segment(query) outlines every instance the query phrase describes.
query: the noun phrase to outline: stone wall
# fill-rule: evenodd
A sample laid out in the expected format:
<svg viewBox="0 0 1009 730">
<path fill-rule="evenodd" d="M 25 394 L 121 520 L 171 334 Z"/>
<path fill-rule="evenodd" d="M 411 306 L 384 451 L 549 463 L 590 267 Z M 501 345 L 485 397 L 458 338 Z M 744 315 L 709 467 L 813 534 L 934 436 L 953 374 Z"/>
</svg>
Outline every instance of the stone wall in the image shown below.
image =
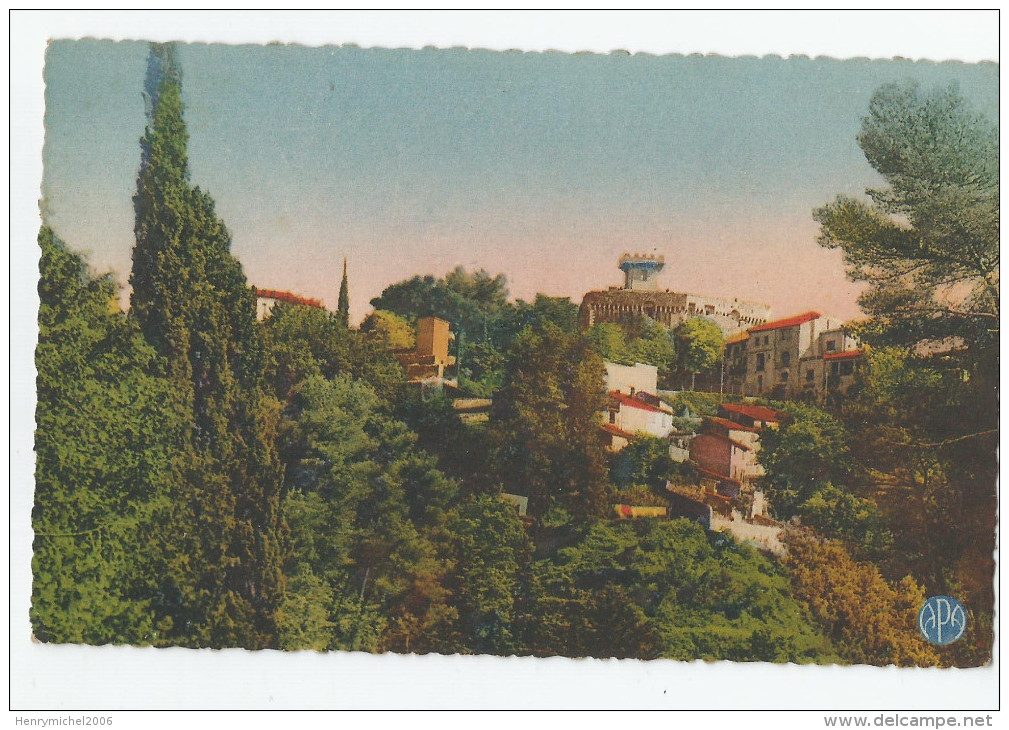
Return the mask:
<svg viewBox="0 0 1009 730">
<path fill-rule="evenodd" d="M 692 317 L 699 316 L 715 322 L 728 335 L 765 322 L 770 314 L 770 305 L 742 300 L 669 291 L 648 291 L 613 288 L 606 291 L 591 291 L 584 295 L 580 311 L 580 325 L 584 329 L 600 322 L 619 322 L 626 318 L 639 315 L 648 317 L 671 329 Z"/>
</svg>

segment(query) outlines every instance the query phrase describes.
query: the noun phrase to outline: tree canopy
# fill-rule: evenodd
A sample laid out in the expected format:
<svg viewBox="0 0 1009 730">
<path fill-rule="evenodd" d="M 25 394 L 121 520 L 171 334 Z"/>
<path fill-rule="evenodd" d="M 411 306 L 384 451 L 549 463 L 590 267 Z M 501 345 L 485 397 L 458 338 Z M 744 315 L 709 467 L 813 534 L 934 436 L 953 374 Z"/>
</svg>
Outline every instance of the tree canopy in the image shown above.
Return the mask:
<svg viewBox="0 0 1009 730">
<path fill-rule="evenodd" d="M 432 626 L 456 615 L 446 603 L 448 595 L 444 577 L 449 567 L 435 542 L 447 518 L 456 487 L 439 472 L 430 457 L 415 449 L 416 437 L 405 425 L 388 416 L 371 387 L 342 375 L 330 380 L 314 375 L 301 383 L 291 397 L 281 438 L 288 493 L 283 510 L 291 530 L 292 550 L 286 569 L 294 579 L 281 606 L 279 632 L 281 646 L 288 649 L 313 648 L 419 651 L 439 636 Z"/>
<path fill-rule="evenodd" d="M 409 350 L 414 347 L 416 339 L 414 329 L 406 318 L 386 310 L 375 310 L 367 316 L 361 325 L 360 330 L 389 350 Z"/>
<path fill-rule="evenodd" d="M 40 230 L 39 340 L 36 352 L 37 382 L 35 503 L 32 514 L 34 539 L 32 605 L 30 611 L 33 634 L 42 641 L 102 644 L 109 643 L 170 644 L 176 617 L 166 601 L 181 567 L 173 559 L 172 525 L 182 496 L 180 446 L 185 440 L 186 417 L 184 394 L 168 379 L 156 377 L 156 351 L 145 343 L 135 324 L 119 311 L 113 279 L 90 275 L 82 258 L 68 250 L 50 228 Z"/>
<path fill-rule="evenodd" d="M 830 661 L 836 659 L 833 649 L 813 625 L 806 609 L 789 595 L 788 575 L 757 551 L 682 519 L 623 522 L 585 521 L 565 545 L 532 565 L 528 638 L 530 650 L 536 655 L 697 659 L 727 659 L 737 661 Z"/>
<path fill-rule="evenodd" d="M 677 363 L 681 371 L 691 375 L 691 388 L 693 388 L 693 378 L 695 374 L 714 367 L 722 358 L 724 343 L 723 333 L 717 323 L 702 317 L 690 317 L 674 330 Z"/>
<path fill-rule="evenodd" d="M 907 577 L 891 586 L 872 563 L 854 561 L 841 545 L 800 530 L 792 530 L 786 534 L 789 568 L 797 597 L 806 602 L 814 618 L 847 661 L 860 664 L 911 666 L 927 666 L 939 663 L 939 656 L 922 638 L 915 624 L 917 613 L 924 601 L 925 593 L 912 578 Z"/>
<path fill-rule="evenodd" d="M 345 326 L 349 326 L 349 290 L 347 268 L 347 262 L 345 257 L 343 264 L 343 274 L 339 291 L 338 299 L 337 316 L 338 320 Z"/>
<path fill-rule="evenodd" d="M 859 303 L 873 320 L 862 336 L 904 344 L 953 339 L 981 351 L 998 346 L 999 200 L 997 127 L 974 112 L 954 87 L 925 92 L 914 83 L 884 85 L 874 94 L 857 139 L 869 163 L 882 175 L 888 187 L 867 190 L 871 203 L 843 196 L 816 210 L 814 216 L 821 225 L 820 245 L 842 249 L 850 278 L 870 284 Z"/>
<path fill-rule="evenodd" d="M 954 86 L 927 91 L 912 82 L 882 85 L 873 96 L 858 137 L 867 160 L 887 185 L 867 191 L 868 201 L 842 196 L 813 212 L 821 227 L 820 244 L 841 250 L 851 279 L 869 284 L 859 301 L 868 317 L 855 331 L 870 346 L 859 383 L 840 406 L 840 413 L 852 426 L 851 446 L 862 481 L 885 516 L 899 548 L 888 552 L 881 564 L 892 577 L 911 571 L 931 594 L 954 592 L 970 603 L 980 629 L 970 641 L 957 642 L 958 662 L 976 664 L 990 657 L 996 511 L 998 407 L 999 227 L 998 139 L 996 124 L 974 111 Z"/>
<path fill-rule="evenodd" d="M 603 507 L 601 500 L 605 483 L 606 467 L 598 432 L 598 415 L 605 406 L 602 359 L 577 335 L 566 333 L 550 322 L 523 330 L 511 350 L 503 388 L 495 395 L 491 416 L 500 478 L 507 490 L 530 496 L 530 509 L 539 514 L 555 505 L 579 514 L 598 513 Z"/>
</svg>

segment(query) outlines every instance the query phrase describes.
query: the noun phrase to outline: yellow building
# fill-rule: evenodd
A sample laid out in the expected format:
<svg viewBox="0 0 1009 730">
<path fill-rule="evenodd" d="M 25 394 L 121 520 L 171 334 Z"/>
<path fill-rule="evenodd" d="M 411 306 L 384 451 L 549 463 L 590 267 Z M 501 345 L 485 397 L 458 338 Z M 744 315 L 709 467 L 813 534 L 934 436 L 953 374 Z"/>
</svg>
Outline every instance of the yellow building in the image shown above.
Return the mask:
<svg viewBox="0 0 1009 730">
<path fill-rule="evenodd" d="M 455 365 L 456 357 L 449 355 L 449 343 L 454 337 L 450 330 L 450 322 L 436 317 L 430 316 L 418 319 L 416 345 L 412 351 L 394 353 L 398 360 L 406 370 L 410 381 L 417 382 L 431 378 L 444 379 L 446 368 Z"/>
</svg>

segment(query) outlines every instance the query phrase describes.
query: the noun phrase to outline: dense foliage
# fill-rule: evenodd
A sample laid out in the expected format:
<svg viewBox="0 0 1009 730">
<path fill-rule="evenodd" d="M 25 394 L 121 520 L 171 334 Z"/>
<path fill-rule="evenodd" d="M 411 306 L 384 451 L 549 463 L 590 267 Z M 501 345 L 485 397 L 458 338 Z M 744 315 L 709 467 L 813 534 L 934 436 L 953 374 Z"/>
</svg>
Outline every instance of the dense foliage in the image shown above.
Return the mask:
<svg viewBox="0 0 1009 730">
<path fill-rule="evenodd" d="M 280 609 L 280 643 L 285 648 L 320 648 L 358 650 L 424 650 L 432 627 L 454 613 L 445 601 L 444 577 L 448 567 L 436 546 L 456 487 L 434 467 L 433 459 L 415 449 L 416 437 L 405 425 L 387 416 L 372 388 L 343 375 L 330 380 L 314 375 L 301 383 L 289 401 L 280 445 L 287 469 L 284 514 L 291 528 L 292 552 L 287 571 L 294 581 Z"/>
<path fill-rule="evenodd" d="M 531 612 L 528 630 L 529 650 L 536 655 L 586 656 L 800 662 L 837 660 L 828 642 L 813 628 L 803 606 L 790 597 L 787 573 L 757 552 L 685 520 L 664 521 L 642 520 L 631 523 L 586 521 L 568 539 L 571 544 L 534 563 L 530 590 Z"/>
<path fill-rule="evenodd" d="M 910 572 L 924 584 L 927 594 L 955 594 L 967 603 L 977 633 L 943 650 L 944 660 L 966 665 L 982 663 L 991 656 L 996 501 L 998 410 L 998 357 L 999 201 L 997 127 L 974 112 L 954 87 L 926 92 L 913 84 L 889 84 L 875 92 L 858 138 L 868 161 L 887 184 L 868 191 L 869 202 L 843 196 L 814 212 L 821 225 L 821 245 L 842 250 L 850 279 L 869 284 L 859 303 L 869 316 L 857 333 L 875 349 L 869 352 L 861 386 L 837 408 L 849 426 L 850 448 L 860 491 L 877 503 L 893 534 L 895 548 L 880 557 L 880 566 L 893 581 Z"/>
<path fill-rule="evenodd" d="M 581 515 L 600 514 L 605 507 L 603 501 L 606 473 L 606 463 L 598 433 L 598 415 L 605 407 L 602 360 L 579 336 L 568 334 L 551 322 L 523 330 L 513 345 L 503 387 L 496 393 L 491 414 L 491 426 L 496 447 L 496 472 L 507 490 L 529 495 L 531 508 L 539 515 L 554 507 Z"/>
<path fill-rule="evenodd" d="M 187 423 L 184 395 L 173 381 L 155 376 L 156 353 L 141 337 L 135 323 L 119 311 L 112 279 L 91 277 L 82 258 L 68 250 L 49 228 L 40 231 L 39 341 L 36 353 L 37 379 L 36 487 L 32 523 L 35 534 L 31 618 L 34 635 L 45 641 L 103 643 L 162 643 L 174 625 L 164 597 L 172 576 L 179 570 L 171 531 L 166 529 L 179 510 L 181 462 Z"/>
<path fill-rule="evenodd" d="M 998 340 L 999 197 L 997 128 L 994 123 L 974 113 L 954 87 L 924 93 L 915 83 L 885 85 L 874 93 L 858 139 L 869 163 L 886 180 L 887 188 L 867 190 L 871 204 L 844 196 L 815 212 L 821 227 L 821 244 L 843 250 L 850 277 L 871 284 L 859 302 L 872 319 L 863 336 L 894 344 L 914 344 L 924 340 L 957 339 L 968 345 L 982 368 Z"/>
<path fill-rule="evenodd" d="M 872 563 L 854 561 L 841 544 L 824 540 L 808 532 L 790 531 L 786 538 L 789 550 L 788 563 L 796 596 L 807 603 L 815 619 L 847 661 L 864 664 L 910 666 L 926 666 L 938 663 L 938 655 L 916 630 L 917 613 L 925 599 L 925 593 L 909 575 L 892 586 Z"/>
<path fill-rule="evenodd" d="M 489 396 L 502 386 L 508 349 L 519 333 L 526 327 L 549 322 L 567 333 L 574 334 L 578 328 L 578 307 L 568 299 L 537 294 L 532 303 L 509 301 L 506 280 L 503 274 L 492 276 L 482 269 L 471 273 L 458 266 L 439 280 L 431 276 L 415 276 L 408 280 L 392 284 L 371 301 L 376 317 L 369 316 L 363 328 L 370 332 L 383 331 L 385 323 L 395 326 L 388 318 L 389 314 L 399 316 L 412 325 L 419 317 L 436 316 L 450 322 L 456 335 L 455 354 L 458 360 L 459 384 L 463 391 L 473 396 Z"/>
</svg>

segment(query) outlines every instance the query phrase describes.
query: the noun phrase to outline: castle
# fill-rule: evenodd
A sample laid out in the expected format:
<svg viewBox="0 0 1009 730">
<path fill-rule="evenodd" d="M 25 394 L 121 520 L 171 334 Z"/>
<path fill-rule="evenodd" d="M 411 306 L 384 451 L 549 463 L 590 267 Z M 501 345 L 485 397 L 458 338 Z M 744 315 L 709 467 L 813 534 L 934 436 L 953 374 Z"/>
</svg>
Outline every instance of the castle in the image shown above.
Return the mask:
<svg viewBox="0 0 1009 730">
<path fill-rule="evenodd" d="M 664 257 L 625 253 L 619 260 L 619 268 L 625 273 L 624 287 L 612 287 L 605 291 L 590 291 L 583 296 L 580 312 L 580 326 L 584 329 L 600 322 L 618 322 L 630 316 L 645 315 L 669 328 L 674 328 L 689 318 L 697 316 L 709 319 L 719 325 L 726 336 L 766 322 L 770 316 L 771 306 L 762 303 L 658 289 L 657 276 L 665 266 Z"/>
</svg>

